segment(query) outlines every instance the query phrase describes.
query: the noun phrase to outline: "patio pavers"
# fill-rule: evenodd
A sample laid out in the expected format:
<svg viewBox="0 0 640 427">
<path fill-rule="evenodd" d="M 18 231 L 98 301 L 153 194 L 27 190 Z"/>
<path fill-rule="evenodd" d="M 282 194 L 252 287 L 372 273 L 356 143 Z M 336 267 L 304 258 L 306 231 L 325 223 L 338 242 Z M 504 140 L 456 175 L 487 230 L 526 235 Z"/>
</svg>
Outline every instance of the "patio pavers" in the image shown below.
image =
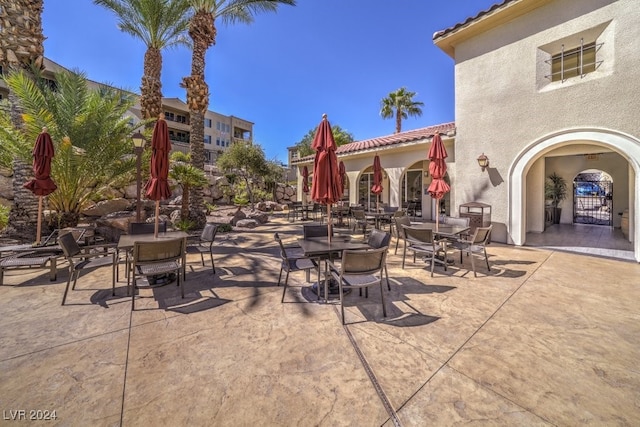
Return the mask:
<svg viewBox="0 0 640 427">
<path fill-rule="evenodd" d="M 638 312 L 640 264 L 532 248 L 490 244 L 491 273 L 479 262 L 477 279 L 473 277 L 467 257 L 444 273 L 439 267 L 432 279 L 425 265 L 410 262 L 401 270 L 401 255 L 388 256 L 392 290 L 385 290 L 388 318 L 382 318 L 379 290 L 370 288 L 368 300 L 354 293 L 345 300 L 347 327 L 340 325 L 339 305 L 318 303 L 306 287 L 304 273 L 292 274 L 285 304 L 279 303 L 283 288 L 275 286 L 280 265 L 273 231 L 292 242 L 302 226 L 278 218 L 256 230 L 222 236 L 216 259 L 217 274 L 200 264 L 199 256 L 190 255 L 184 301 L 174 285 L 141 291 L 133 314 L 123 281 L 119 283 L 116 298 L 110 294 L 110 270 L 97 270 L 81 277 L 75 290 L 69 292 L 68 306 L 59 306 L 68 273 L 61 268 L 57 282 L 49 282 L 46 270 L 24 276 L 9 272 L 1 289 L 0 370 L 1 410 L 32 409 L 55 410 L 60 425 L 448 425 L 472 422 L 483 425 L 573 425 L 582 423 L 628 425 L 640 424 L 640 375 L 635 365 L 640 356 L 640 316 Z"/>
</svg>

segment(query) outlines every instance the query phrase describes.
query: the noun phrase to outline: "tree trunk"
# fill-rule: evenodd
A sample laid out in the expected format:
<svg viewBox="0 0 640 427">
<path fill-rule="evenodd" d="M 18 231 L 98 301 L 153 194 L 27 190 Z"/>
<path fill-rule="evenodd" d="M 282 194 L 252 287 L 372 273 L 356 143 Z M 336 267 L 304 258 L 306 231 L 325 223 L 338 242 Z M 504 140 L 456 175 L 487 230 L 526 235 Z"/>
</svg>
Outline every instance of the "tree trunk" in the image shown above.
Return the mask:
<svg viewBox="0 0 640 427">
<path fill-rule="evenodd" d="M 162 60 L 161 52 L 158 48 L 149 47 L 145 53 L 140 102 L 142 117 L 146 119 L 152 118 L 157 119 L 162 112 L 161 72 Z"/>
<path fill-rule="evenodd" d="M 396 114 L 396 129 L 395 133 L 399 133 L 401 132 L 402 120 L 402 114 L 400 109 L 397 109 Z"/>
</svg>

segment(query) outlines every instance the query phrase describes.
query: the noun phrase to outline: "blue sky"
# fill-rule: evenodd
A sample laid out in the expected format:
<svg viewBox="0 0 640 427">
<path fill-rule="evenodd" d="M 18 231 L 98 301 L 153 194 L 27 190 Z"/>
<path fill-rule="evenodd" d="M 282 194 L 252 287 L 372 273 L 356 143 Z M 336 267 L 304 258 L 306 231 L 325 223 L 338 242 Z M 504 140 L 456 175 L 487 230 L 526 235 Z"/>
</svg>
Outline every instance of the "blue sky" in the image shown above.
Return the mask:
<svg viewBox="0 0 640 427">
<path fill-rule="evenodd" d="M 227 115 L 232 115 L 254 122 L 254 141 L 263 147 L 268 157 L 287 162 L 287 146 L 293 145 L 320 122 L 323 113 L 327 113 L 331 124 L 341 126 L 360 140 L 393 134 L 395 121 L 379 117 L 380 100 L 401 86 L 417 93 L 415 100 L 424 102 L 423 116 L 403 121 L 403 131 L 454 120 L 454 61 L 432 43 L 433 33 L 459 23 L 500 1 L 496 0 L 298 0 L 295 7 L 281 6 L 276 14 L 259 14 L 252 25 L 219 26 L 216 44 L 209 49 L 206 58 L 206 78 L 211 93 L 209 109 Z M 114 14 L 88 0 L 45 1 L 43 21 L 45 56 L 61 65 L 84 72 L 90 79 L 139 92 L 145 47 L 141 41 L 119 31 Z M 182 78 L 190 73 L 190 52 L 184 47 L 163 52 L 162 96 L 186 99 L 186 92 L 179 85 Z"/>
</svg>

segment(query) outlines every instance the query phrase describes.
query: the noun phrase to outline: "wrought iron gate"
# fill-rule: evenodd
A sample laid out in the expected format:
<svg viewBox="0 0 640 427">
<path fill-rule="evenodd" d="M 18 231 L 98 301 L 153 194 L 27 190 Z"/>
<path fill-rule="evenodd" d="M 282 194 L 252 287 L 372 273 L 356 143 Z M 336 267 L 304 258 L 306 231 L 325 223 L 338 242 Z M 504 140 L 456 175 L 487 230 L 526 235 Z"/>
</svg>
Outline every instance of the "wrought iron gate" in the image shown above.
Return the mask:
<svg viewBox="0 0 640 427">
<path fill-rule="evenodd" d="M 612 211 L 613 183 L 610 181 L 584 181 L 582 180 L 573 182 L 573 192 L 574 208 L 573 213 L 574 223 L 579 224 L 605 225 L 612 226 Z"/>
</svg>

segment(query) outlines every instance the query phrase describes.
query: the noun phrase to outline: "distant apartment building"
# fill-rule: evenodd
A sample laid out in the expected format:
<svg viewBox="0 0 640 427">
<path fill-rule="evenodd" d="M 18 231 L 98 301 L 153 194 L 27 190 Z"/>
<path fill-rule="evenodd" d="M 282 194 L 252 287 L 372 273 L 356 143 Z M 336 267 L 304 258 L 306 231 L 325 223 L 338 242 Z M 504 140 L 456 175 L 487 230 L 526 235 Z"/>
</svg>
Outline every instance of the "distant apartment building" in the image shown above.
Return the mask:
<svg viewBox="0 0 640 427">
<path fill-rule="evenodd" d="M 253 122 L 233 116 L 227 116 L 211 111 L 207 111 L 204 120 L 204 131 L 205 163 L 210 166 L 216 163 L 217 158 L 234 142 L 242 141 L 247 142 L 253 142 Z M 168 124 L 169 134 L 172 145 L 172 149 L 188 153 L 190 136 L 190 118 L 187 104 L 178 98 L 163 98 L 163 107 L 164 117 Z M 51 86 L 55 87 L 54 73 L 68 70 L 45 57 L 44 62 L 44 77 L 49 80 Z M 134 122 L 140 121 L 142 117 L 139 102 L 130 109 Z M 6 84 L 0 79 L 0 99 L 6 99 L 8 92 Z M 97 88 L 107 85 L 88 80 L 90 87 Z M 140 94 L 132 93 L 138 100 Z M 0 64 L 0 74 L 3 70 Z"/>
</svg>

